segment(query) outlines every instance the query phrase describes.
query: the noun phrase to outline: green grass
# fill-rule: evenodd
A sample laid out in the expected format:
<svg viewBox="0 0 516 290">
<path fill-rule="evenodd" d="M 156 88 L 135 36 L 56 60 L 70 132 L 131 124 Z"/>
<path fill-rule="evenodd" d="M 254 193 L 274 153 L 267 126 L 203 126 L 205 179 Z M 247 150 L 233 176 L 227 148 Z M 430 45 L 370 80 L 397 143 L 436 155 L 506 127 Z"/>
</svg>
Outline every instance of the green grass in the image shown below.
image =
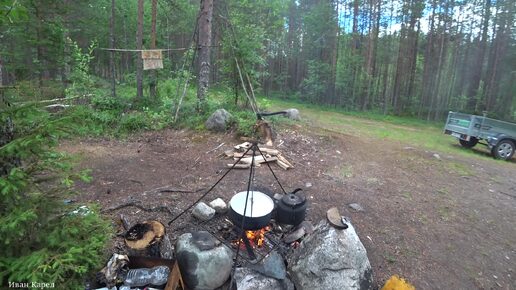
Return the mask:
<svg viewBox="0 0 516 290">
<path fill-rule="evenodd" d="M 474 173 L 473 169 L 464 164 L 450 161 L 446 163 L 446 167 L 450 170 L 448 171 L 454 172 L 461 176 L 472 176 L 475 174 Z"/>
<path fill-rule="evenodd" d="M 448 135 L 443 134 L 444 122 L 429 122 L 409 117 L 402 117 L 392 116 L 369 112 L 355 112 L 322 106 L 312 105 L 277 99 L 266 99 L 270 104 L 272 109 L 277 110 L 295 107 L 301 111 L 301 116 L 304 121 L 315 127 L 334 132 L 355 136 L 375 139 L 397 141 L 403 144 L 400 146 L 412 146 L 422 149 L 443 153 L 449 153 L 458 154 L 463 156 L 490 159 L 478 153 L 478 149 L 475 151 L 459 147 L 456 139 Z M 466 175 L 472 175 L 470 170 L 452 165 L 452 169 Z"/>
</svg>

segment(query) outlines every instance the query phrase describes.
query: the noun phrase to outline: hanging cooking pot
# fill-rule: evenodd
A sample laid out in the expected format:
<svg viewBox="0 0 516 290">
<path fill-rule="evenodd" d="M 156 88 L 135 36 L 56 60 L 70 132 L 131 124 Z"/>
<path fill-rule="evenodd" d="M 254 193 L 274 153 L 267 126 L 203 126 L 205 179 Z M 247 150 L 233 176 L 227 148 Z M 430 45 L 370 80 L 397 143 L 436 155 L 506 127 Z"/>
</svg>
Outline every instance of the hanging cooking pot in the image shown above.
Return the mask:
<svg viewBox="0 0 516 290">
<path fill-rule="evenodd" d="M 297 192 L 303 190 L 299 188 L 290 193 L 284 195 L 279 201 L 277 205 L 276 214 L 275 218 L 277 222 L 296 226 L 300 224 L 305 219 L 307 206 L 307 202 L 305 196 L 302 194 L 296 194 Z"/>
<path fill-rule="evenodd" d="M 272 212 L 274 208 L 274 203 L 272 199 L 264 193 L 257 191 L 249 191 L 249 195 L 246 190 L 238 193 L 231 198 L 229 205 L 229 218 L 238 228 L 242 228 L 242 222 L 244 225 L 244 230 L 258 230 L 268 225 L 270 221 Z M 246 204 L 246 196 L 247 198 L 247 207 Z M 245 213 L 245 220 L 244 217 L 244 211 Z"/>
</svg>

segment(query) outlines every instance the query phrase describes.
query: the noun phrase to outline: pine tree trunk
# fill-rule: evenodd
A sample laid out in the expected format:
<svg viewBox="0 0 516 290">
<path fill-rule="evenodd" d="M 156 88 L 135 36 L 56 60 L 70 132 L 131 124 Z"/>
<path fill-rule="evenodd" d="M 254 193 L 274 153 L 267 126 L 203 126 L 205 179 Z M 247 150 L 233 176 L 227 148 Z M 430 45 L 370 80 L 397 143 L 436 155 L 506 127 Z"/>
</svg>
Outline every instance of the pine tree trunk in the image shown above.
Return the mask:
<svg viewBox="0 0 516 290">
<path fill-rule="evenodd" d="M 10 117 L 5 118 L 7 119 L 0 119 L 0 147 L 4 146 L 10 142 L 14 139 L 14 126 L 12 121 Z M 9 173 L 11 169 L 20 165 L 20 160 L 16 158 L 9 158 L 0 156 L 0 177 L 5 176 Z M 3 91 L 0 90 L 0 105 L 6 103 L 9 105 L 6 100 L 4 100 Z"/>
<path fill-rule="evenodd" d="M 4 79 L 3 74 L 4 70 L 2 57 L 0 54 L 0 87 L 2 87 L 4 83 Z"/>
<path fill-rule="evenodd" d="M 152 0 L 151 17 L 151 39 L 150 48 L 152 49 L 156 49 L 156 29 L 157 7 L 157 0 Z M 156 69 L 151 71 L 151 78 L 149 86 L 149 91 L 151 99 L 155 99 L 157 95 L 157 79 L 158 69 L 157 71 Z"/>
<path fill-rule="evenodd" d="M 477 106 L 478 101 L 476 98 L 479 94 L 478 90 L 480 89 L 480 82 L 482 78 L 482 74 L 483 70 L 487 44 L 489 23 L 491 6 L 491 0 L 486 0 L 483 18 L 482 31 L 482 37 L 479 46 L 478 51 L 478 55 L 476 58 L 476 66 L 473 71 L 473 75 L 467 94 L 468 99 L 467 106 L 468 111 L 474 111 Z"/>
<path fill-rule="evenodd" d="M 210 57 L 211 35 L 212 22 L 213 4 L 213 0 L 201 0 L 201 11 L 198 24 L 199 30 L 198 46 L 199 52 L 199 57 L 198 59 L 199 63 L 198 86 L 197 94 L 198 102 L 197 110 L 201 111 L 204 105 L 209 87 L 210 73 L 211 62 Z"/>
<path fill-rule="evenodd" d="M 143 44 L 143 30 L 144 4 L 143 0 L 138 0 L 138 10 L 137 29 L 136 42 L 137 50 L 142 50 Z M 141 54 L 141 51 L 137 51 L 137 56 L 136 79 L 137 81 L 137 99 L 142 102 L 143 99 L 143 62 Z"/>
<path fill-rule="evenodd" d="M 111 79 L 111 83 L 112 97 L 116 99 L 116 85 L 115 64 L 115 53 L 114 51 L 110 51 L 110 60 L 109 58 L 110 65 Z M 115 47 L 115 37 L 114 33 L 115 27 L 115 0 L 111 0 L 111 9 L 110 30 L 110 46 L 113 50 Z"/>
</svg>

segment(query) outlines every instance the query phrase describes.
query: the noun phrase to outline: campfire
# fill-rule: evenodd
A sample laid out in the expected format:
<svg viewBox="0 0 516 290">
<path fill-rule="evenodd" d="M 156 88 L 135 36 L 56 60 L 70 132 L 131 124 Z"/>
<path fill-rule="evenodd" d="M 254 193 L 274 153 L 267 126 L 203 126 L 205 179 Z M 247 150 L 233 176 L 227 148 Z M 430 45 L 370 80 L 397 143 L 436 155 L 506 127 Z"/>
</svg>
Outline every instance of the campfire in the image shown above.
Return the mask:
<svg viewBox="0 0 516 290">
<path fill-rule="evenodd" d="M 260 248 L 264 245 L 265 239 L 265 234 L 271 230 L 271 226 L 267 226 L 263 228 L 255 231 L 251 230 L 247 231 L 245 231 L 246 236 L 249 241 L 252 248 Z M 237 247 L 240 243 L 241 247 L 246 247 L 244 246 L 244 242 L 242 239 L 238 239 L 231 242 L 232 245 L 236 247 Z"/>
</svg>

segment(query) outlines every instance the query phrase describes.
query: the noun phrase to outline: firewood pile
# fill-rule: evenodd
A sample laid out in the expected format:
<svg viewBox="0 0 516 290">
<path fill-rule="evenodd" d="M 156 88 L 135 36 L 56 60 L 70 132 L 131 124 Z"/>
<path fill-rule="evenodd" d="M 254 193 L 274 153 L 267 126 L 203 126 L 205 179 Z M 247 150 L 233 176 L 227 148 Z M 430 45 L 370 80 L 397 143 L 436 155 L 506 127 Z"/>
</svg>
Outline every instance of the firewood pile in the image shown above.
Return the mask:
<svg viewBox="0 0 516 290">
<path fill-rule="evenodd" d="M 250 168 L 252 161 L 253 153 L 250 149 L 247 153 L 245 153 L 253 144 L 249 142 L 245 142 L 237 145 L 232 149 L 228 150 L 224 152 L 225 157 L 229 158 L 233 158 L 234 162 L 241 160 L 237 163 L 228 163 L 227 166 L 236 168 L 241 169 L 245 169 Z M 282 154 L 279 150 L 271 148 L 263 147 L 258 147 L 262 154 L 258 151 L 255 152 L 254 160 L 255 162 L 255 167 L 259 167 L 262 163 L 274 163 L 278 165 L 281 169 L 287 170 L 294 167 Z"/>
</svg>

